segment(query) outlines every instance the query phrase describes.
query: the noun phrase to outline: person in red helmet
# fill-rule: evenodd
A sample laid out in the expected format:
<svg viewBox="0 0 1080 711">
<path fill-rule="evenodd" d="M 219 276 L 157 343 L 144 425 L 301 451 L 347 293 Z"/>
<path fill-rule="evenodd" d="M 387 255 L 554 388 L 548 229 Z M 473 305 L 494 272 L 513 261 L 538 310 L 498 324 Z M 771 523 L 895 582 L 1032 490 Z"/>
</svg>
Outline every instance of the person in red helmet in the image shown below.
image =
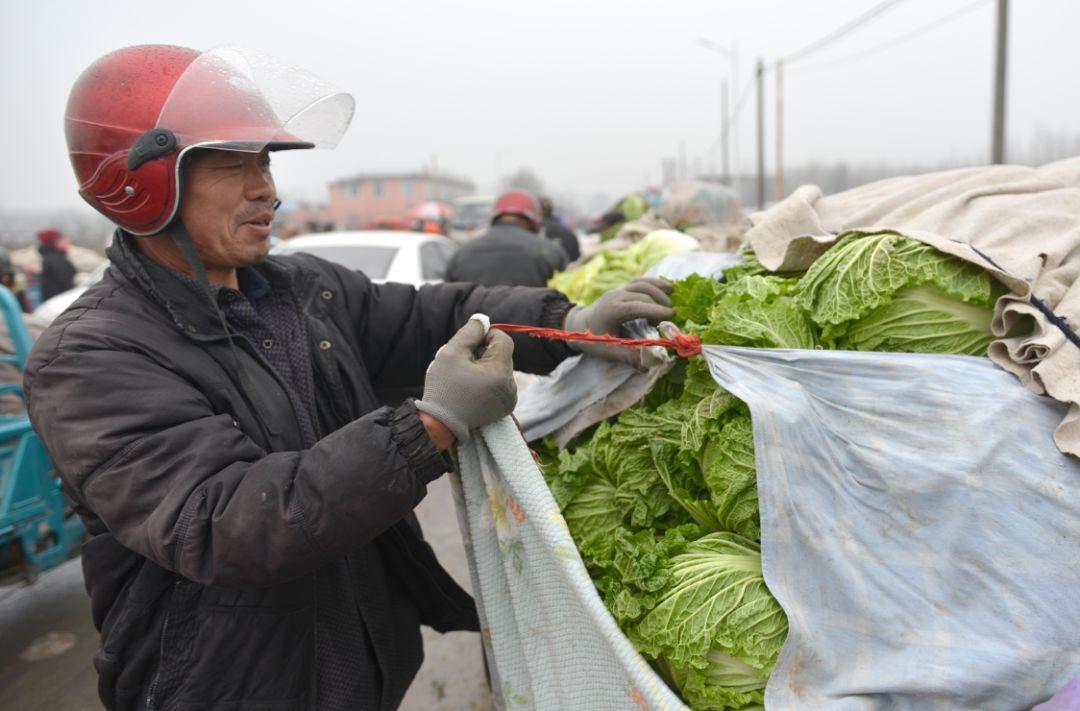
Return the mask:
<svg viewBox="0 0 1080 711">
<path fill-rule="evenodd" d="M 473 282 L 489 286 L 506 285 L 544 287 L 556 271 L 565 267 L 568 262 L 567 256 L 559 245 L 540 236 L 543 222 L 539 201 L 530 193 L 520 190 L 509 190 L 498 197 L 493 207 L 492 224 L 487 232 L 461 246 L 451 258 L 446 271 L 447 281 Z"/>
<path fill-rule="evenodd" d="M 562 222 L 555 214 L 554 204 L 550 197 L 540 196 L 540 202 L 543 218 L 543 231 L 544 237 L 559 244 L 567 255 L 569 262 L 577 261 L 580 257 L 580 247 L 577 235 Z"/>
<path fill-rule="evenodd" d="M 335 146 L 352 118 L 353 100 L 316 77 L 254 53 L 228 48 L 205 52 L 154 44 L 118 50 L 90 65 L 71 90 L 65 118 L 68 148 L 81 196 L 117 225 L 107 273 L 41 334 L 28 360 L 24 385 L 30 415 L 89 534 L 81 559 L 101 646 L 94 658 L 99 695 L 107 709 L 392 709 L 398 706 L 422 659 L 421 623 L 441 631 L 478 629 L 473 601 L 439 565 L 411 514 L 430 482 L 451 468 L 446 449 L 514 409 L 513 370 L 547 373 L 573 351 L 564 345 L 485 331 L 473 313 L 487 313 L 492 320 L 613 333 L 629 317 L 668 318 L 672 312 L 661 286 L 612 293 L 581 309 L 553 290 L 444 284 L 421 287 L 374 283 L 365 276 L 309 255 L 267 257 L 277 196 L 270 165 L 273 150 Z M 601 354 L 628 361 L 631 352 L 613 348 Z"/>
<path fill-rule="evenodd" d="M 39 251 L 42 261 L 40 276 L 41 297 L 44 301 L 72 288 L 77 271 L 67 255 L 69 247 L 69 242 L 59 230 L 50 228 L 38 232 L 36 236 L 39 243 Z"/>
</svg>

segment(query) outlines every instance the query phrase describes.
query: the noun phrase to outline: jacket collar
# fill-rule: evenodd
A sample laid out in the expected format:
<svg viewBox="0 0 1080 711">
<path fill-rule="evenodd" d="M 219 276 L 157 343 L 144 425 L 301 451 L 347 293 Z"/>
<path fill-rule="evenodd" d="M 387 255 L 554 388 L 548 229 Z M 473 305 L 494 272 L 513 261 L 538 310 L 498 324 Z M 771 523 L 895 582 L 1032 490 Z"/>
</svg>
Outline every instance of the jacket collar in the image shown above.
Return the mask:
<svg viewBox="0 0 1080 711">
<path fill-rule="evenodd" d="M 196 340 L 208 340 L 226 337 L 210 296 L 195 290 L 174 272 L 140 255 L 131 241 L 137 238 L 117 229 L 112 243 L 106 252 L 111 264 L 129 281 L 137 286 L 166 311 L 176 327 Z M 303 266 L 270 258 L 258 267 L 258 276 L 266 281 L 268 288 L 301 288 L 309 284 L 311 275 Z M 214 299 L 221 289 L 212 289 Z"/>
<path fill-rule="evenodd" d="M 505 235 L 527 240 L 531 238 L 538 238 L 539 234 L 531 231 L 519 225 L 511 223 L 501 222 L 492 225 L 488 230 L 488 234 L 499 235 Z"/>
</svg>

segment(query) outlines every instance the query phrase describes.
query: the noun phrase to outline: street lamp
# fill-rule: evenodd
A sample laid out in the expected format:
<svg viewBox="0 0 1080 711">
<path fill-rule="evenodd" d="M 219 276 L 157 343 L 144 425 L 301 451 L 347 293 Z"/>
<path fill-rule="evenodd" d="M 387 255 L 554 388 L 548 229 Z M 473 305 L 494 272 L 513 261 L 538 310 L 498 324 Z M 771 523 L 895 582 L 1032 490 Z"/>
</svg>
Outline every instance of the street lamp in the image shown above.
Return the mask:
<svg viewBox="0 0 1080 711">
<path fill-rule="evenodd" d="M 729 127 L 729 87 L 733 90 L 737 89 L 738 71 L 738 54 L 737 45 L 733 43 L 730 48 L 705 38 L 697 38 L 697 46 L 718 53 L 731 63 L 731 81 L 722 81 L 721 94 L 722 129 L 721 138 L 723 174 L 723 179 L 726 184 L 731 185 L 731 176 L 729 158 L 729 140 L 734 142 L 734 161 L 737 170 L 738 162 L 738 143 L 736 135 L 737 123 Z"/>
</svg>

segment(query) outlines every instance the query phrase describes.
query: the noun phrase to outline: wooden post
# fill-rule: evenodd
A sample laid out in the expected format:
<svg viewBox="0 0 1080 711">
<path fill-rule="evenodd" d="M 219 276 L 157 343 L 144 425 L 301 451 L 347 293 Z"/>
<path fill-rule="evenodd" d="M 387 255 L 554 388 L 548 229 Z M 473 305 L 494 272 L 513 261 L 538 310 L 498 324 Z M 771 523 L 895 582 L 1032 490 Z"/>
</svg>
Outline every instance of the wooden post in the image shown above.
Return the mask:
<svg viewBox="0 0 1080 711">
<path fill-rule="evenodd" d="M 996 37 L 993 115 L 991 157 L 992 164 L 1002 164 L 1005 160 L 1005 123 L 1006 101 L 1007 51 L 1008 27 L 1008 0 L 997 0 L 997 14 Z"/>
</svg>

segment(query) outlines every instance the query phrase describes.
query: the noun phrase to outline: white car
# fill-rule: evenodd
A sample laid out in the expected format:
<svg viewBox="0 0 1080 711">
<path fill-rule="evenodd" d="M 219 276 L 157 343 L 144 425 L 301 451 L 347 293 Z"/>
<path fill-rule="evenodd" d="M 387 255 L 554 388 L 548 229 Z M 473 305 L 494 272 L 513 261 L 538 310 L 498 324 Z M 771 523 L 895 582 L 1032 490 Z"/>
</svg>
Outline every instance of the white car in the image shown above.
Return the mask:
<svg viewBox="0 0 1080 711">
<path fill-rule="evenodd" d="M 363 273 L 375 282 L 398 282 L 416 285 L 442 280 L 448 263 L 456 247 L 452 241 L 442 236 L 425 233 L 401 231 L 346 231 L 297 236 L 281 243 L 270 251 L 275 255 L 309 253 Z"/>
<path fill-rule="evenodd" d="M 490 225 L 492 210 L 496 198 L 489 196 L 470 196 L 455 199 L 452 203 L 454 210 L 450 228 L 450 235 L 456 242 L 463 242 L 473 238 L 484 232 Z"/>
</svg>

